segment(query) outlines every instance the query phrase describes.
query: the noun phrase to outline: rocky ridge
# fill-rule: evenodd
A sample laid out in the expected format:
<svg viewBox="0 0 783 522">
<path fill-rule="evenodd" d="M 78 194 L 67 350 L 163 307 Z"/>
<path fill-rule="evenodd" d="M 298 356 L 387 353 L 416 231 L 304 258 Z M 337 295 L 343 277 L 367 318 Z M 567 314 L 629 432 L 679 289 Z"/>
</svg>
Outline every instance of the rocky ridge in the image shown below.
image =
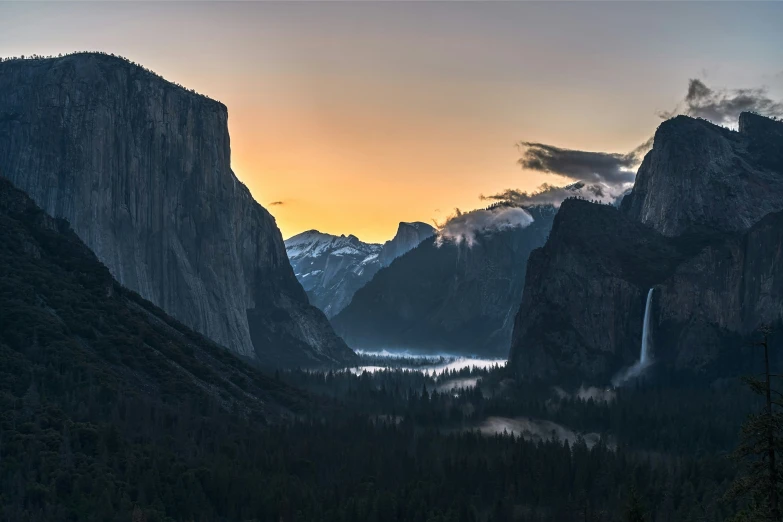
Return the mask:
<svg viewBox="0 0 783 522">
<path fill-rule="evenodd" d="M 393 260 L 409 251 L 426 239 L 433 236 L 435 232 L 434 228 L 424 223 L 407 223 L 401 222 L 395 237 L 382 245 L 362 242 L 355 236 L 339 236 L 321 233 L 315 230 L 307 231 L 292 237 L 285 241 L 286 249 L 295 273 L 310 298 L 310 302 L 322 310 L 329 317 L 333 317 L 348 305 L 356 291 L 363 286 L 382 268 L 389 265 Z"/>
</svg>

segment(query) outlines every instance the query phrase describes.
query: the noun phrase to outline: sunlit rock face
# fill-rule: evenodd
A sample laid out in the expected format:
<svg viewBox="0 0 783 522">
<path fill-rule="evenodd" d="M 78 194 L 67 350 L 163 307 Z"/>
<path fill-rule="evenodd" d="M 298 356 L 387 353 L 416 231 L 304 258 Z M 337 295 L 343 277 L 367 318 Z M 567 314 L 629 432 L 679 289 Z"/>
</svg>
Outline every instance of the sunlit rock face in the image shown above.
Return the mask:
<svg viewBox="0 0 783 522">
<path fill-rule="evenodd" d="M 680 117 L 660 125 L 654 147 L 641 166 L 633 193 L 625 198 L 620 209 L 569 199 L 561 207 L 546 245 L 531 254 L 522 302 L 516 318 L 509 364 L 521 378 L 607 384 L 617 371 L 634 363 L 639 357 L 646 294 L 651 287 L 655 288 L 651 305 L 652 372 L 684 372 L 705 374 L 746 372 L 751 361 L 742 343 L 762 323 L 783 323 L 783 199 L 780 194 L 783 187 L 783 123 L 749 114 L 742 114 L 739 132 L 723 129 L 703 121 Z"/>
<path fill-rule="evenodd" d="M 331 328 L 323 313 L 309 304 L 304 291 L 293 275 L 275 219 L 252 198 L 248 190 L 231 171 L 226 106 L 166 81 L 124 60 L 100 54 L 81 54 L 57 59 L 8 61 L 0 64 L 0 172 L 32 197 L 46 212 L 69 221 L 77 234 L 90 247 L 120 283 L 142 295 L 179 320 L 239 354 L 269 365 L 313 364 L 351 359 L 353 354 Z"/>
</svg>

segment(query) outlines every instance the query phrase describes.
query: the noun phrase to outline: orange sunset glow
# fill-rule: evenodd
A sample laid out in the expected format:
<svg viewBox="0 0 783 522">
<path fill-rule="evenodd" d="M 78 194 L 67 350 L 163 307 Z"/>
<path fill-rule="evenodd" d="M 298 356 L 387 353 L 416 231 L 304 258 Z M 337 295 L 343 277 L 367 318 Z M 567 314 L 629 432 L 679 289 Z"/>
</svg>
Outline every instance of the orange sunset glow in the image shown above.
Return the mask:
<svg viewBox="0 0 783 522">
<path fill-rule="evenodd" d="M 38 15 L 35 6 L 4 4 L 0 16 L 9 24 L 0 34 L 0 55 L 53 54 L 78 50 L 100 49 L 126 56 L 172 80 L 219 100 L 228 107 L 233 169 L 254 195 L 274 215 L 285 238 L 310 228 L 337 234 L 354 234 L 366 241 L 380 242 L 392 237 L 399 221 L 441 221 L 458 207 L 464 210 L 487 205 L 478 197 L 511 188 L 532 191 L 543 183 L 566 184 L 567 178 L 519 168 L 517 141 L 532 141 L 588 151 L 627 152 L 651 136 L 660 121 L 658 111 L 672 109 L 681 100 L 689 78 L 705 71 L 712 83 L 721 84 L 724 78 L 746 78 L 748 86 L 766 82 L 775 93 L 783 81 L 769 75 L 769 47 L 740 31 L 742 15 L 721 4 L 711 9 L 711 25 L 696 23 L 704 14 L 693 5 L 615 4 L 573 6 L 565 12 L 554 5 L 531 3 L 379 3 L 173 3 L 135 5 L 118 3 L 50 5 Z M 714 32 L 721 34 L 707 49 L 688 44 Z M 631 22 L 642 17 L 651 22 L 640 28 Z M 550 33 L 555 20 L 568 30 Z M 652 37 L 660 31 L 676 36 L 666 39 Z M 24 25 L 31 17 L 37 17 L 34 29 Z"/>
</svg>

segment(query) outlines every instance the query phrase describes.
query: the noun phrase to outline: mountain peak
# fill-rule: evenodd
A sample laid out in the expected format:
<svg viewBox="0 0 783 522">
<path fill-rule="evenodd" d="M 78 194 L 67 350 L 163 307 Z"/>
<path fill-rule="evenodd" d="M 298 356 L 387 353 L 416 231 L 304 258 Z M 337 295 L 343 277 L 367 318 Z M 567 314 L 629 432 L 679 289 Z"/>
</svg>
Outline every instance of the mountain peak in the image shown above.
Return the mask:
<svg viewBox="0 0 783 522">
<path fill-rule="evenodd" d="M 681 115 L 662 123 L 655 134 L 653 148 L 646 156 L 640 167 L 631 193 L 623 199 L 621 207 L 630 217 L 647 224 L 665 235 L 674 236 L 695 230 L 738 231 L 746 229 L 769 213 L 783 209 L 783 125 L 775 120 L 744 112 L 740 117 L 740 133 L 705 121 Z"/>
<path fill-rule="evenodd" d="M 398 226 L 397 232 L 393 238 L 385 243 L 379 257 L 382 266 L 388 266 L 397 258 L 403 255 L 417 246 L 425 240 L 435 235 L 435 228 L 423 222 L 400 222 Z"/>
<path fill-rule="evenodd" d="M 397 234 L 400 234 L 403 229 L 408 228 L 412 228 L 423 233 L 428 233 L 431 235 L 435 233 L 435 228 L 427 223 L 417 221 L 415 222 L 399 222 Z"/>
</svg>

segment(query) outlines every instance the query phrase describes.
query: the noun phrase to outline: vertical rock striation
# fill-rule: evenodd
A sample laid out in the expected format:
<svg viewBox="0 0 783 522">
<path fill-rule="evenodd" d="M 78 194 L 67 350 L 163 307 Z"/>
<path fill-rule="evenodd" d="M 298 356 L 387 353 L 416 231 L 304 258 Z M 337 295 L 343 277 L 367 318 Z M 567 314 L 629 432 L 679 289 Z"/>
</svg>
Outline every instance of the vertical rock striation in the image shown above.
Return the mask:
<svg viewBox="0 0 783 522">
<path fill-rule="evenodd" d="M 168 82 L 125 60 L 106 55 L 85 53 L 55 59 L 17 60 L 0 63 L 0 172 L 32 197 L 46 212 L 66 220 L 121 284 L 137 292 L 189 326 L 239 354 L 273 365 L 333 362 L 351 358 L 353 354 L 331 328 L 323 314 L 310 305 L 289 264 L 275 219 L 259 205 L 231 170 L 226 106 Z"/>
<path fill-rule="evenodd" d="M 655 135 L 653 149 L 648 153 L 639 169 L 632 192 L 624 198 L 621 207 L 631 218 L 647 224 L 665 235 L 676 236 L 691 231 L 744 231 L 769 213 L 783 209 L 783 123 L 750 113 L 742 113 L 739 120 L 739 132 L 715 125 L 704 120 L 678 116 L 661 124 Z"/>
</svg>

